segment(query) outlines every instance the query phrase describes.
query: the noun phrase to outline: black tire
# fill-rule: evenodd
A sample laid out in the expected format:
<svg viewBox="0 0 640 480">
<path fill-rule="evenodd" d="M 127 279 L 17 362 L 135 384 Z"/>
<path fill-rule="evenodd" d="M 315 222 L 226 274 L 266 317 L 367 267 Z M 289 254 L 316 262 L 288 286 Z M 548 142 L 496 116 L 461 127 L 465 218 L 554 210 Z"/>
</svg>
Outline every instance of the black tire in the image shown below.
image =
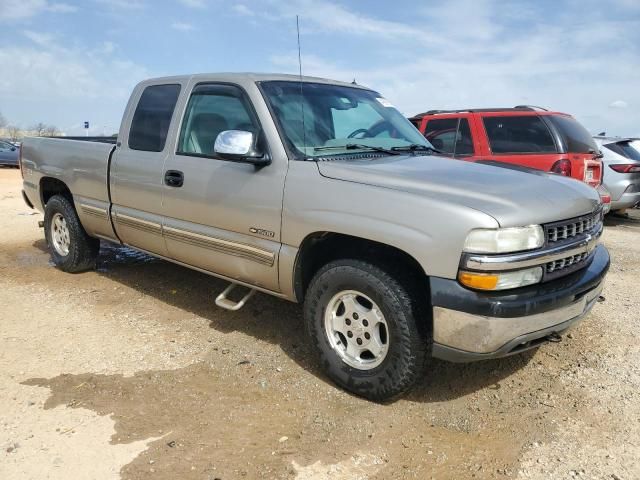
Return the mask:
<svg viewBox="0 0 640 480">
<path fill-rule="evenodd" d="M 93 269 L 99 250 L 99 240 L 88 235 L 82 226 L 72 203 L 66 198 L 60 195 L 54 195 L 46 202 L 44 221 L 45 236 L 54 264 L 63 271 L 73 273 Z M 52 241 L 52 219 L 59 213 L 65 220 L 69 236 L 69 242 L 68 253 L 65 255 L 56 250 Z"/>
<path fill-rule="evenodd" d="M 420 316 L 425 314 L 424 302 L 408 280 L 397 274 L 393 275 L 373 264 L 358 260 L 345 259 L 331 262 L 319 270 L 311 281 L 305 297 L 304 309 L 306 326 L 319 356 L 322 368 L 335 383 L 354 394 L 376 401 L 388 401 L 405 393 L 422 377 L 431 346 L 430 328 L 418 323 Z M 325 312 L 333 296 L 345 290 L 354 290 L 364 294 L 376 303 L 384 316 L 388 330 L 388 350 L 382 363 L 368 370 L 362 370 L 351 366 L 343 360 L 330 344 L 325 328 Z"/>
</svg>

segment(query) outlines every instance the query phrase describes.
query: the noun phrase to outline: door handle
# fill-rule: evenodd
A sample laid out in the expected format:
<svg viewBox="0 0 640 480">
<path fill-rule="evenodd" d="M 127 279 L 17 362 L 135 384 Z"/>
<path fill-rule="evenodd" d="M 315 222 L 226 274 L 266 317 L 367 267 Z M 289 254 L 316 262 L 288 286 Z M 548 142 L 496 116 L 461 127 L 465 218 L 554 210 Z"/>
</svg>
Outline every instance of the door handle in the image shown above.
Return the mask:
<svg viewBox="0 0 640 480">
<path fill-rule="evenodd" d="M 167 186 L 176 187 L 181 187 L 184 182 L 184 176 L 183 172 L 175 170 L 169 170 L 165 172 L 164 181 Z"/>
</svg>

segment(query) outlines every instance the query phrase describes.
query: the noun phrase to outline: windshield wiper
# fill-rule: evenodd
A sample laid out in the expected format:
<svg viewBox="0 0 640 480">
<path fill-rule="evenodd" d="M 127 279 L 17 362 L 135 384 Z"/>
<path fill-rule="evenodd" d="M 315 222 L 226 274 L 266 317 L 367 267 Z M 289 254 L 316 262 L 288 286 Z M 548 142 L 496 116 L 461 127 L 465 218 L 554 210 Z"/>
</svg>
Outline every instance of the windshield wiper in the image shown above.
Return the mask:
<svg viewBox="0 0 640 480">
<path fill-rule="evenodd" d="M 394 148 L 390 149 L 362 144 L 349 143 L 345 145 L 340 145 L 326 146 L 314 147 L 314 151 L 331 150 L 341 149 L 342 150 L 367 150 L 381 152 L 390 155 L 400 155 L 400 153 L 396 152 Z"/>
<path fill-rule="evenodd" d="M 438 153 L 438 154 L 442 153 L 441 151 L 429 146 L 418 144 L 409 144 L 411 145 L 393 147 L 390 149 L 397 152 L 404 151 L 408 151 L 412 153 L 419 151 L 427 151 L 433 153 Z"/>
</svg>

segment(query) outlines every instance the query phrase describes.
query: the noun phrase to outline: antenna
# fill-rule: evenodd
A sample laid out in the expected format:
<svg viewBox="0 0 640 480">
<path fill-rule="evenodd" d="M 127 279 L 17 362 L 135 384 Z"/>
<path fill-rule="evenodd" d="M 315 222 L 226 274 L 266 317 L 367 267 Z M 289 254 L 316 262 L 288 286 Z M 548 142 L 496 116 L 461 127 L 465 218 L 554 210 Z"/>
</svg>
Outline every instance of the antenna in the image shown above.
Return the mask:
<svg viewBox="0 0 640 480">
<path fill-rule="evenodd" d="M 300 95 L 301 117 L 302 115 L 303 141 L 304 155 L 307 156 L 306 147 L 306 131 L 304 109 L 303 85 L 302 74 L 301 49 L 300 36 L 299 21 L 299 17 L 297 14 L 296 17 L 297 43 L 298 49 L 299 73 Z"/>
</svg>

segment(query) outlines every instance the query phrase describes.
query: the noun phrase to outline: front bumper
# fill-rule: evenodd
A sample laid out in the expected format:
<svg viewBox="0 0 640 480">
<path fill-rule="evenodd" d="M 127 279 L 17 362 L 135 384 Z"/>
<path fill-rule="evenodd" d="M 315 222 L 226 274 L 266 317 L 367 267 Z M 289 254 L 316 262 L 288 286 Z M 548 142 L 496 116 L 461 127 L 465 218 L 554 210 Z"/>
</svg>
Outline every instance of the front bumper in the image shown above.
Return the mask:
<svg viewBox="0 0 640 480">
<path fill-rule="evenodd" d="M 587 314 L 596 302 L 603 288 L 603 281 L 610 264 L 609 251 L 602 245 L 598 244 L 587 267 L 559 279 L 506 292 L 480 292 L 467 289 L 454 280 L 444 279 L 435 277 L 430 279 L 430 284 L 433 309 L 433 356 L 447 360 L 461 362 L 503 357 L 535 347 L 550 337 L 567 329 Z"/>
</svg>

